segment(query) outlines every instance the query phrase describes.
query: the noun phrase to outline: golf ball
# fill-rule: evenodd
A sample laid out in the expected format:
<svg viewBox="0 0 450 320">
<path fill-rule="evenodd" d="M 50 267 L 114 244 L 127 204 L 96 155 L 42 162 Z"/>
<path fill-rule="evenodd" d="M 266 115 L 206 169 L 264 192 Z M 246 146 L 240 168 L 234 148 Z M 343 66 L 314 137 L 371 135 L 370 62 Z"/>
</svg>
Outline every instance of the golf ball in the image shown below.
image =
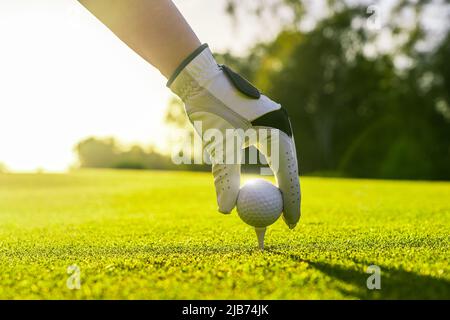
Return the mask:
<svg viewBox="0 0 450 320">
<path fill-rule="evenodd" d="M 237 201 L 237 211 L 239 216 L 245 223 L 258 228 L 266 227 L 272 224 L 280 217 L 283 207 L 283 202 L 280 190 L 270 182 L 262 179 L 255 179 L 247 183 L 240 189 Z"/>
</svg>

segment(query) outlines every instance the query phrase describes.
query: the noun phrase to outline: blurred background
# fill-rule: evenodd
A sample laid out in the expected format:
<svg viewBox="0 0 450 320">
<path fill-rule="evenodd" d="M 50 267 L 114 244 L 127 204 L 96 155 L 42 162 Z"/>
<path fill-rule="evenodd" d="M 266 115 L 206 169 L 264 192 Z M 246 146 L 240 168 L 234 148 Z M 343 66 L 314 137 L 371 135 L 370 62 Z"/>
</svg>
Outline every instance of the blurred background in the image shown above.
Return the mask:
<svg viewBox="0 0 450 320">
<path fill-rule="evenodd" d="M 377 1 L 215 0 L 174 1 L 204 43 L 209 43 L 219 62 L 227 64 L 244 75 L 265 93 L 282 104 L 289 111 L 294 129 L 301 174 L 374 178 L 450 180 L 450 1 L 427 1 L 381 0 Z M 166 79 L 127 47 L 74 0 L 0 0 L 0 171 L 61 171 L 79 167 L 186 170 L 210 170 L 207 166 L 176 166 L 170 161 L 171 153 L 192 135 L 181 104 L 165 86 Z"/>
</svg>

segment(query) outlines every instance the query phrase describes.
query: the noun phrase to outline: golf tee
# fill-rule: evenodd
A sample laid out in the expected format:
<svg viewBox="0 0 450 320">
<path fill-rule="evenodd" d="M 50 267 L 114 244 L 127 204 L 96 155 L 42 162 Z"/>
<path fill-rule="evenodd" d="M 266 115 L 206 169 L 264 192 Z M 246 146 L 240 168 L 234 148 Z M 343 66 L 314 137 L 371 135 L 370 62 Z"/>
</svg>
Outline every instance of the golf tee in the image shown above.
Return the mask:
<svg viewBox="0 0 450 320">
<path fill-rule="evenodd" d="M 264 241 L 265 233 L 267 228 L 265 227 L 260 228 L 256 227 L 255 226 L 255 231 L 257 236 L 259 249 L 262 250 L 264 250 Z"/>
</svg>

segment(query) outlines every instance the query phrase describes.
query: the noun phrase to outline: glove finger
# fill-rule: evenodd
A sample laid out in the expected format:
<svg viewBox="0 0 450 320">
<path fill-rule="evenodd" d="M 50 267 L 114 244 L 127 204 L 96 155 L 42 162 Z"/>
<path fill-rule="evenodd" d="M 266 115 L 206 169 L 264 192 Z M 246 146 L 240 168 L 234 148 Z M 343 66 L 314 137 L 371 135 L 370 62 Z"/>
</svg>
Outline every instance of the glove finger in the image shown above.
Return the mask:
<svg viewBox="0 0 450 320">
<path fill-rule="evenodd" d="M 209 155 L 212 166 L 218 206 L 218 211 L 225 214 L 230 213 L 235 207 L 240 186 L 240 167 L 242 156 L 242 147 L 243 141 L 240 135 L 235 137 L 235 127 L 223 118 L 214 114 L 206 112 L 195 112 L 190 115 L 191 121 L 199 121 L 205 131 L 201 132 L 200 128 L 194 126 L 203 139 L 204 149 Z M 237 143 L 230 144 L 231 140 Z"/>
<path fill-rule="evenodd" d="M 282 194 L 283 202 L 283 218 L 285 222 L 291 229 L 295 227 L 300 218 L 300 214 L 301 195 L 298 172 L 298 166 L 294 141 L 290 136 L 278 129 L 266 128 L 269 132 L 266 137 L 260 138 L 258 141 L 257 147 L 265 157 L 273 173 L 275 174 L 278 186 Z"/>
<path fill-rule="evenodd" d="M 214 176 L 214 180 L 216 192 L 218 207 L 218 211 L 225 214 L 229 214 L 233 209 L 235 207 L 239 191 L 240 185 L 240 165 L 234 164 L 230 165 L 224 164 L 217 164 L 212 166 L 212 171 Z"/>
</svg>

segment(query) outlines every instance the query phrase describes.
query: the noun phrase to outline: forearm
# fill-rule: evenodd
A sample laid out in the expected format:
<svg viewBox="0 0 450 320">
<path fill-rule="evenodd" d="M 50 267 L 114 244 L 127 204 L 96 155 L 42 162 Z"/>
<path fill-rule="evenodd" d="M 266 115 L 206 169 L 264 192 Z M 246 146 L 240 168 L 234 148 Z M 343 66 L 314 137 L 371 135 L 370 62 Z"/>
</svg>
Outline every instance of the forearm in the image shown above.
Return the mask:
<svg viewBox="0 0 450 320">
<path fill-rule="evenodd" d="M 200 42 L 196 35 L 171 0 L 77 0 L 83 5 L 125 43 L 132 49 L 159 70 L 168 79 L 174 71 L 187 56 L 200 46 Z"/>
</svg>

